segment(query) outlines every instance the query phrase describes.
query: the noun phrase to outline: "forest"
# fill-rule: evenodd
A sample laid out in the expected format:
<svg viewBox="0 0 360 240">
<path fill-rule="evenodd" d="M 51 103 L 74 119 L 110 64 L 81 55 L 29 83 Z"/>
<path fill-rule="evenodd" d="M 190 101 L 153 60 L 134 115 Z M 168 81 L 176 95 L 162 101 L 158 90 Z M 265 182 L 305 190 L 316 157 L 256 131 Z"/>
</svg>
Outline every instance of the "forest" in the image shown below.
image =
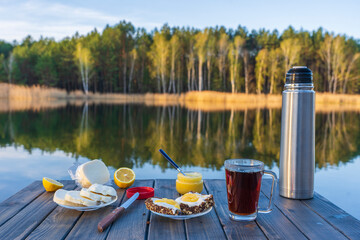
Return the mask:
<svg viewBox="0 0 360 240">
<path fill-rule="evenodd" d="M 86 93 L 90 92 L 109 93 L 145 93 L 149 92 L 168 93 L 177 93 L 208 90 L 237 93 L 255 93 L 276 94 L 282 91 L 286 72 L 291 67 L 297 65 L 308 66 L 313 72 L 315 90 L 321 92 L 359 94 L 360 90 L 360 40 L 344 35 L 336 35 L 320 28 L 315 31 L 296 30 L 290 26 L 280 34 L 277 30 L 271 31 L 264 29 L 250 31 L 245 27 L 239 25 L 235 30 L 217 26 L 201 30 L 188 27 L 171 27 L 166 24 L 149 32 L 143 28 L 136 28 L 129 22 L 122 21 L 114 26 L 108 26 L 101 32 L 95 29 L 86 35 L 75 34 L 58 41 L 51 38 L 43 37 L 36 41 L 30 35 L 20 43 L 15 41 L 11 43 L 0 41 L 0 82 L 5 82 L 23 85 L 41 85 L 66 89 L 67 91 L 82 90 Z"/>
</svg>

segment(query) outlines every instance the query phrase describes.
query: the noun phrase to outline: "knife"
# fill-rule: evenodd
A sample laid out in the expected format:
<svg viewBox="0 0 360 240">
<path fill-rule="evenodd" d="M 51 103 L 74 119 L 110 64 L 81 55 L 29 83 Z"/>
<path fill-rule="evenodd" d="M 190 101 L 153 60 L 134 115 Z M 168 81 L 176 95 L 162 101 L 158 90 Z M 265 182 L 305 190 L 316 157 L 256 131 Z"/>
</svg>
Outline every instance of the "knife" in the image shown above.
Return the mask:
<svg viewBox="0 0 360 240">
<path fill-rule="evenodd" d="M 126 209 L 138 198 L 139 194 L 137 191 L 130 199 L 129 199 L 119 207 L 115 209 L 105 217 L 98 223 L 98 230 L 99 232 L 103 232 L 109 225 L 119 217 L 120 213 L 124 211 Z"/>
</svg>

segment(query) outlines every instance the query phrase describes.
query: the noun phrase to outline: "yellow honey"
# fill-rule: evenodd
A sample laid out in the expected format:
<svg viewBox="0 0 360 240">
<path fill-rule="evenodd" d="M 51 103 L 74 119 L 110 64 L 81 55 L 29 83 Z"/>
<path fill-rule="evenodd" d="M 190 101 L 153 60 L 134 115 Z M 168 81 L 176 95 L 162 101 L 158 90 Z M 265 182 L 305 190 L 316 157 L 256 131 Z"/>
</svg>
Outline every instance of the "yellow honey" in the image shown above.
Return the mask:
<svg viewBox="0 0 360 240">
<path fill-rule="evenodd" d="M 180 173 L 178 173 L 176 183 L 176 190 L 181 194 L 185 194 L 189 192 L 196 192 L 201 193 L 203 189 L 203 182 L 201 173 L 195 172 L 185 172 L 186 176 Z"/>
<path fill-rule="evenodd" d="M 175 207 L 179 209 L 180 209 L 180 207 L 178 203 L 174 200 L 165 198 L 160 199 L 156 200 L 153 202 L 158 203 L 166 203 Z"/>
<path fill-rule="evenodd" d="M 187 202 L 197 202 L 199 198 L 199 196 L 195 194 L 187 193 L 185 194 L 181 197 L 181 199 L 182 201 Z"/>
</svg>

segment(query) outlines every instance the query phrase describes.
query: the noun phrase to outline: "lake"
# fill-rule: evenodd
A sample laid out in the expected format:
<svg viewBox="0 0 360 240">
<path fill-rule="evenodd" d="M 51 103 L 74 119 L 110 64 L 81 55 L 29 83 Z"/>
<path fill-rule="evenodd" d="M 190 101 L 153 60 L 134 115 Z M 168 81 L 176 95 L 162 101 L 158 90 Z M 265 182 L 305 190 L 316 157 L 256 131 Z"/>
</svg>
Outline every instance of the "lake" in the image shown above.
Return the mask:
<svg viewBox="0 0 360 240">
<path fill-rule="evenodd" d="M 186 170 L 195 170 L 201 172 L 204 178 L 224 178 L 223 160 L 231 158 L 250 158 L 264 161 L 266 168 L 278 172 L 280 143 L 281 109 L 258 109 L 238 111 L 226 111 L 206 112 L 198 110 L 189 110 L 179 106 L 159 107 L 151 107 L 143 105 L 80 104 L 46 110 L 6 112 L 0 113 L 0 202 L 30 183 L 45 176 L 56 179 L 70 179 L 67 169 L 75 163 L 81 163 L 95 159 L 103 160 L 112 173 L 119 167 L 129 167 L 135 170 L 137 179 L 154 178 L 176 178 L 176 172 L 157 150 L 162 147 L 174 160 Z M 360 209 L 357 205 L 360 198 L 360 187 L 358 176 L 360 169 L 360 112 L 340 112 L 317 112 L 316 117 L 316 161 L 315 190 L 360 220 Z"/>
</svg>

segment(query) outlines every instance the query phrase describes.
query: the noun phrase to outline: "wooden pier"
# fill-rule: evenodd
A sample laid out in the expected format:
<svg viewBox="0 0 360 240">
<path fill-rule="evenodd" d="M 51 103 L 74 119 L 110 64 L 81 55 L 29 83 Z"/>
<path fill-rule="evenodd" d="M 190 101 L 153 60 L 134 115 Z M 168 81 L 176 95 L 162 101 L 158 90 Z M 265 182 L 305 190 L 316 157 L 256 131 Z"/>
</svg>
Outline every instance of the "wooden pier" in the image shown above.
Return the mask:
<svg viewBox="0 0 360 240">
<path fill-rule="evenodd" d="M 225 180 L 204 180 L 204 193 L 214 194 L 215 206 L 211 212 L 201 217 L 180 221 L 165 218 L 152 214 L 145 207 L 144 200 L 137 200 L 105 231 L 101 233 L 97 231 L 97 225 L 100 220 L 127 199 L 125 190 L 117 188 L 118 200 L 114 204 L 95 211 L 83 212 L 62 208 L 53 202 L 53 193 L 45 192 L 41 182 L 37 180 L 0 204 L 0 239 L 177 239 L 276 239 L 360 239 L 360 221 L 318 194 L 312 200 L 290 200 L 279 196 L 277 191 L 275 195 L 273 211 L 268 214 L 258 214 L 256 221 L 246 222 L 237 222 L 229 219 L 228 212 Z M 149 186 L 155 188 L 155 196 L 160 197 L 177 198 L 178 194 L 175 189 L 175 179 L 162 179 L 160 180 L 136 180 L 134 186 Z M 263 180 L 262 189 L 259 204 L 263 206 L 267 204 L 271 185 L 271 181 Z M 70 190 L 76 188 L 74 181 L 60 181 L 65 185 L 64 189 Z"/>
</svg>

